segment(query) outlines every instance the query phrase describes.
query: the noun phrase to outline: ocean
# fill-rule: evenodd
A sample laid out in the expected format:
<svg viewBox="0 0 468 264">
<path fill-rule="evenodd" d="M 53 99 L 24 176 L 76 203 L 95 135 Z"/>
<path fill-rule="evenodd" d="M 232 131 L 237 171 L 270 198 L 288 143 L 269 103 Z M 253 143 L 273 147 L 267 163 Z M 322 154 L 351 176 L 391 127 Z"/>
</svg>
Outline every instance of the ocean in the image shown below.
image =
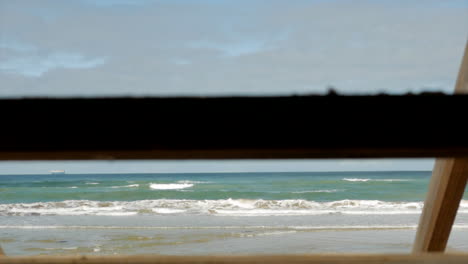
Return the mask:
<svg viewBox="0 0 468 264">
<path fill-rule="evenodd" d="M 0 245 L 8 255 L 38 255 L 47 254 L 62 255 L 85 254 L 158 254 L 178 255 L 229 254 L 292 254 L 354 252 L 368 252 L 405 253 L 410 252 L 431 173 L 427 171 L 385 171 L 381 172 L 302 172 L 244 173 L 114 174 L 0 175 Z M 468 250 L 468 194 L 465 193 L 449 243 L 449 251 Z"/>
</svg>

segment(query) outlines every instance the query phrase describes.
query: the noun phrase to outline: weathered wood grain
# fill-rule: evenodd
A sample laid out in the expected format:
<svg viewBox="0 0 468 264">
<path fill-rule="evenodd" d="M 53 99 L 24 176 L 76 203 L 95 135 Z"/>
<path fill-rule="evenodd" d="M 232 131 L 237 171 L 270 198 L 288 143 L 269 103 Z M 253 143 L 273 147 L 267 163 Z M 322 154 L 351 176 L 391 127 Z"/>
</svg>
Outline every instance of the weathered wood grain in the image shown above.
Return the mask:
<svg viewBox="0 0 468 264">
<path fill-rule="evenodd" d="M 420 220 L 413 248 L 414 253 L 438 251 L 444 251 L 446 246 L 457 211 L 464 192 L 468 176 L 468 159 L 458 159 L 438 159 L 436 162 L 424 207 Z"/>
<path fill-rule="evenodd" d="M 310 255 L 306 256 L 290 255 L 266 256 L 102 256 L 70 257 L 50 257 L 46 256 L 30 257 L 10 257 L 0 258 L 0 264 L 43 264 L 47 263 L 54 264 L 125 264 L 129 263 L 140 264 L 158 263 L 159 264 L 183 264 L 187 263 L 198 264 L 206 263 L 215 264 L 257 264 L 261 263 L 278 264 L 290 263 L 293 264 L 346 264 L 430 264 L 464 264 L 468 263 L 468 255 L 464 254 L 434 254 L 412 255 L 392 255 L 388 254 L 370 255 L 354 255 L 340 254 L 338 255 Z"/>
</svg>

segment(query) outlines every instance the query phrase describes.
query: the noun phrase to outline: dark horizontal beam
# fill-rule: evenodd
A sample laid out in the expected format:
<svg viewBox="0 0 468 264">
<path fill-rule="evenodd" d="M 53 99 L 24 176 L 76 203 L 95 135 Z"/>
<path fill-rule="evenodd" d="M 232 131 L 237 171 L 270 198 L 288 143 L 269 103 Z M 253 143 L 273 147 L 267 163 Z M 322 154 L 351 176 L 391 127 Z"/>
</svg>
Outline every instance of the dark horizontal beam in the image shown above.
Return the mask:
<svg viewBox="0 0 468 264">
<path fill-rule="evenodd" d="M 468 156 L 468 139 L 463 120 L 467 120 L 468 95 L 428 95 L 424 96 L 313 96 L 269 97 L 201 98 L 125 98 L 103 99 L 22 99 L 0 100 L 1 125 L 0 132 L 0 160 L 47 159 L 178 159 L 333 158 L 400 157 L 445 157 Z"/>
</svg>

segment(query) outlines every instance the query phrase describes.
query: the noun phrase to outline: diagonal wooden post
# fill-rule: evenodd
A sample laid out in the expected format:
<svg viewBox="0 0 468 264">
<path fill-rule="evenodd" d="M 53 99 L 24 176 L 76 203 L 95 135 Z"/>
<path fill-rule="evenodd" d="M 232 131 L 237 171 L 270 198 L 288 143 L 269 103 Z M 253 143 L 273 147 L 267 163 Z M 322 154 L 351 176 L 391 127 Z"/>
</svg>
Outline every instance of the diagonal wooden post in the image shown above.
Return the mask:
<svg viewBox="0 0 468 264">
<path fill-rule="evenodd" d="M 436 252 L 442 252 L 445 250 L 449 237 L 465 188 L 468 178 L 468 158 L 453 158 L 449 159 L 437 159 L 436 161 L 423 210 L 420 220 L 413 248 L 413 253 Z M 455 93 L 468 94 L 468 43 L 467 41 L 455 88 Z"/>
<path fill-rule="evenodd" d="M 455 89 L 455 93 L 460 94 L 468 94 L 468 41 L 466 42 L 464 54 L 460 68 Z"/>
</svg>

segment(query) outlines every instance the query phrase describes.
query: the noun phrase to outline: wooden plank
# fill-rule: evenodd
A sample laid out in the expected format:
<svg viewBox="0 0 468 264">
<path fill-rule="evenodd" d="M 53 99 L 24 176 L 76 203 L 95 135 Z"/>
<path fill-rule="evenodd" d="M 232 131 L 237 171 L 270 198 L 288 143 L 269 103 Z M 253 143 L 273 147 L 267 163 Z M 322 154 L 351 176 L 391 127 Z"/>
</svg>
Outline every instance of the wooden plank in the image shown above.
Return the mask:
<svg viewBox="0 0 468 264">
<path fill-rule="evenodd" d="M 434 254 L 412 255 L 357 255 L 341 254 L 339 255 L 310 255 L 306 256 L 294 255 L 262 256 L 99 256 L 53 257 L 46 256 L 30 257 L 10 257 L 0 258 L 0 264 L 40 264 L 44 263 L 59 264 L 78 264 L 82 263 L 91 264 L 130 263 L 141 264 L 155 263 L 174 264 L 190 263 L 231 264 L 263 263 L 276 264 L 282 264 L 286 263 L 299 264 L 307 263 L 312 264 L 360 264 L 364 263 L 369 264 L 458 264 L 464 264 L 468 263 L 468 254 Z"/>
<path fill-rule="evenodd" d="M 465 118 L 468 95 L 451 96 L 432 94 L 424 96 L 319 96 L 211 98 L 135 98 L 81 99 L 46 99 L 0 100 L 0 113 L 10 113 L 2 115 L 2 128 L 0 132 L 0 160 L 107 159 L 256 159 L 305 158 L 359 158 L 382 157 L 435 157 L 468 156 L 468 140 L 465 132 L 447 124 L 454 124 Z M 433 126 L 433 120 L 441 120 L 441 126 Z"/>
<path fill-rule="evenodd" d="M 468 40 L 465 46 L 465 48 L 464 53 L 459 71 L 455 88 L 455 93 L 458 94 L 468 94 Z"/>
<path fill-rule="evenodd" d="M 468 159 L 458 158 L 450 159 L 438 159 L 436 161 L 428 192 L 418 228 L 413 250 L 416 253 L 422 252 L 441 251 L 445 250 L 461 199 L 463 195 L 468 178 Z M 461 94 L 468 93 L 468 42 L 467 42 L 456 84 L 455 93 Z M 460 123 L 458 122 L 453 124 L 453 128 L 454 126 Z"/>
<path fill-rule="evenodd" d="M 456 216 L 460 201 L 463 195 L 468 177 L 468 159 L 437 159 L 430 184 L 423 211 L 420 220 L 413 248 L 413 252 L 418 253 L 423 252 L 444 251 L 449 237 L 452 226 Z"/>
</svg>

